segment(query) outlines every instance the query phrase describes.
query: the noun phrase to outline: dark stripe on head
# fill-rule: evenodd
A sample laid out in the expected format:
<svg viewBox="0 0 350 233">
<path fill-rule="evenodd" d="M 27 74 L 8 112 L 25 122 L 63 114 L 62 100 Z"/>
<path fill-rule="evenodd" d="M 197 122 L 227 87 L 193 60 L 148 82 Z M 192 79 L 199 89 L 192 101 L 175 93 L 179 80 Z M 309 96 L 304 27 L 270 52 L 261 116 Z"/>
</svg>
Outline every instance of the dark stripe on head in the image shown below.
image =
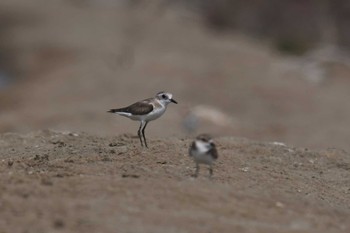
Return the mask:
<svg viewBox="0 0 350 233">
<path fill-rule="evenodd" d="M 213 138 L 208 134 L 201 134 L 197 136 L 196 139 L 206 142 L 208 142 Z"/>
</svg>

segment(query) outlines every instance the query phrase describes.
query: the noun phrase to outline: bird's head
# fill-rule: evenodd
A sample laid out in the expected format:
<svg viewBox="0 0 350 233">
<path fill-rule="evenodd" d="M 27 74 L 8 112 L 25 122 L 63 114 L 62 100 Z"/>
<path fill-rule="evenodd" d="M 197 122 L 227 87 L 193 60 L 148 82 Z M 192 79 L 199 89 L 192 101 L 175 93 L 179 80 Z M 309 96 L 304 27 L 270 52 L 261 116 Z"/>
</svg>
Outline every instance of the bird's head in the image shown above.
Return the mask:
<svg viewBox="0 0 350 233">
<path fill-rule="evenodd" d="M 167 105 L 168 104 L 172 102 L 173 103 L 177 104 L 177 100 L 176 102 L 172 97 L 173 95 L 171 93 L 163 92 L 164 91 L 157 93 L 156 98 L 163 103 Z"/>
</svg>

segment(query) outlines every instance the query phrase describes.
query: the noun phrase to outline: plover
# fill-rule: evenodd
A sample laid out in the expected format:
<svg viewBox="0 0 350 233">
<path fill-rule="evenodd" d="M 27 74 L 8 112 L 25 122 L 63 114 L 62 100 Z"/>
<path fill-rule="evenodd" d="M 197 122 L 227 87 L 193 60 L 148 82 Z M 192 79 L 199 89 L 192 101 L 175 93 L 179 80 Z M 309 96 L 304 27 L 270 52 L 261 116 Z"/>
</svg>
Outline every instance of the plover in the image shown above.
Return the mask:
<svg viewBox="0 0 350 233">
<path fill-rule="evenodd" d="M 192 143 L 189 150 L 189 156 L 193 159 L 196 164 L 196 170 L 194 176 L 197 177 L 199 173 L 199 164 L 204 164 L 209 165 L 209 173 L 211 177 L 213 174 L 213 163 L 216 161 L 218 157 L 218 153 L 215 145 L 213 142 L 212 138 L 207 134 L 201 134 L 196 137 L 196 138 Z"/>
<path fill-rule="evenodd" d="M 138 130 L 138 136 L 140 140 L 142 148 L 145 145 L 148 149 L 148 147 L 145 135 L 145 129 L 149 121 L 155 120 L 156 119 L 163 115 L 167 108 L 167 106 L 170 102 L 177 104 L 177 102 L 172 98 L 172 94 L 163 91 L 156 94 L 155 98 L 149 98 L 135 103 L 127 107 L 116 109 L 110 109 L 108 112 L 117 114 L 123 116 L 127 117 L 132 120 L 140 121 L 140 126 Z"/>
</svg>

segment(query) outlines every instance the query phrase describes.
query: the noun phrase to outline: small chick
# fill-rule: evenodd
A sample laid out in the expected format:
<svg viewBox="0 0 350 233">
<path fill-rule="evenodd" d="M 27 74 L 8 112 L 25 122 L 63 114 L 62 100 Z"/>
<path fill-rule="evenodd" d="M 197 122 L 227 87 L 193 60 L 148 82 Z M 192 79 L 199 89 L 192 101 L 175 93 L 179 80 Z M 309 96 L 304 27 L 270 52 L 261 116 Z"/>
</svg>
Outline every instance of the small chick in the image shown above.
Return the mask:
<svg viewBox="0 0 350 233">
<path fill-rule="evenodd" d="M 209 173 L 211 177 L 213 174 L 213 163 L 217 160 L 218 156 L 218 155 L 215 144 L 214 144 L 212 139 L 209 135 L 205 134 L 201 134 L 196 137 L 196 138 L 192 143 L 189 150 L 189 156 L 193 159 L 196 164 L 196 170 L 194 176 L 195 177 L 197 177 L 199 173 L 199 164 L 204 164 L 209 165 Z"/>
</svg>

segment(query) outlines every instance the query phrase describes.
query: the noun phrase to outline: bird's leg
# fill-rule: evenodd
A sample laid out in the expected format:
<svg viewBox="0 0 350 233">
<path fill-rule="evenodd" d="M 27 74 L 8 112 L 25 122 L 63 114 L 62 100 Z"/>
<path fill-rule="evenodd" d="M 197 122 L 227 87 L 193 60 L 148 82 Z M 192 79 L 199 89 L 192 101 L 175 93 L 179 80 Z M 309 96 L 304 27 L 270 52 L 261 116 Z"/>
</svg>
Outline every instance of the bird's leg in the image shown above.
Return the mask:
<svg viewBox="0 0 350 233">
<path fill-rule="evenodd" d="M 200 164 L 196 163 L 196 168 L 195 172 L 194 177 L 198 177 L 199 171 L 199 165 Z"/>
<path fill-rule="evenodd" d="M 141 130 L 144 123 L 142 121 L 138 130 L 138 134 L 141 144 L 142 148 L 143 147 L 143 143 L 141 135 Z"/>
<path fill-rule="evenodd" d="M 147 120 L 142 130 L 142 134 L 144 141 L 146 147 L 148 148 L 148 147 L 145 135 L 145 129 L 148 123 Z"/>
<path fill-rule="evenodd" d="M 209 174 L 211 178 L 213 174 L 213 168 L 211 164 L 209 168 Z"/>
</svg>

